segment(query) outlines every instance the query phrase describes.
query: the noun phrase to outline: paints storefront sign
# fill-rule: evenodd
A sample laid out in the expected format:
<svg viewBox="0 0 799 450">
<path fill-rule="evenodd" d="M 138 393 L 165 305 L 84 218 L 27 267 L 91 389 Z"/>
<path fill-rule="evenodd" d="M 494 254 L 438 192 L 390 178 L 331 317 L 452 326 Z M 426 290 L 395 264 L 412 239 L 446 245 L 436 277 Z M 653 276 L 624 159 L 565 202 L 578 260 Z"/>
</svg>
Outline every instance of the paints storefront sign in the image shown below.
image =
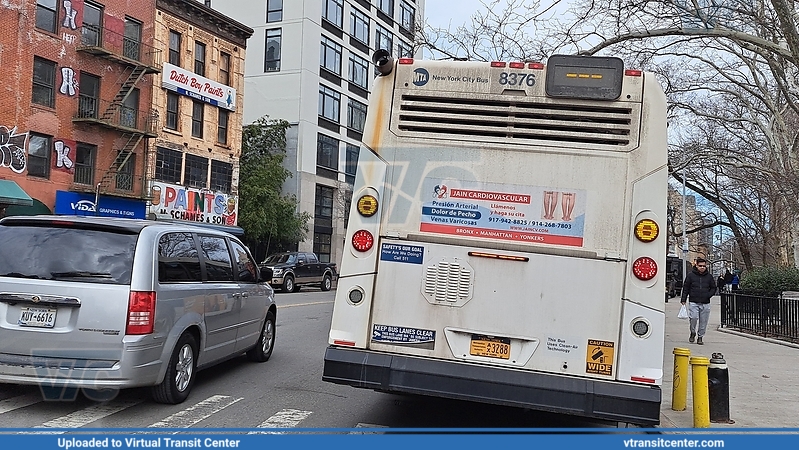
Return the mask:
<svg viewBox="0 0 799 450">
<path fill-rule="evenodd" d="M 229 226 L 236 226 L 238 203 L 236 196 L 204 190 L 189 188 L 182 186 L 158 182 L 153 182 L 151 189 L 151 200 L 150 213 L 162 219 L 183 220 L 187 221 Z"/>
</svg>

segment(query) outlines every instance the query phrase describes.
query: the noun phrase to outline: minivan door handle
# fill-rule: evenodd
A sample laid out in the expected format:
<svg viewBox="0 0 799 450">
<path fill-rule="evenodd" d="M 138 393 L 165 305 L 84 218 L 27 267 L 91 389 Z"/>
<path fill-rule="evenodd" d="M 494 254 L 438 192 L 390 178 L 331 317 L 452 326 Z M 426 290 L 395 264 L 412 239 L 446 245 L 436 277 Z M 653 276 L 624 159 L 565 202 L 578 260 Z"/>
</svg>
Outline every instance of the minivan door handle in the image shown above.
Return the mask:
<svg viewBox="0 0 799 450">
<path fill-rule="evenodd" d="M 241 297 L 243 295 L 240 293 L 233 293 L 232 296 L 234 299 L 237 298 Z"/>
<path fill-rule="evenodd" d="M 241 297 L 246 298 L 248 297 L 248 293 L 247 292 L 243 292 L 239 295 L 241 295 Z"/>
</svg>

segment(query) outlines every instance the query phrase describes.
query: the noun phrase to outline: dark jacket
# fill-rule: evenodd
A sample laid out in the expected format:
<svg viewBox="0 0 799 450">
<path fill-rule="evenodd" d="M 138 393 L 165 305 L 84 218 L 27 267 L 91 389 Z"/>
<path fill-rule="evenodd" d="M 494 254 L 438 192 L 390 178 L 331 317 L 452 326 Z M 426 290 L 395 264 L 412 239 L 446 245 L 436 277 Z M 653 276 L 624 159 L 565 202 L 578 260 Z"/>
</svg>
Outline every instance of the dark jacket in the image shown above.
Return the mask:
<svg viewBox="0 0 799 450">
<path fill-rule="evenodd" d="M 709 303 L 712 296 L 715 295 L 717 286 L 713 275 L 707 269 L 704 274 L 700 274 L 695 266 L 692 271 L 688 273 L 684 281 L 682 291 L 681 302 L 685 302 L 688 297 L 692 303 Z"/>
</svg>

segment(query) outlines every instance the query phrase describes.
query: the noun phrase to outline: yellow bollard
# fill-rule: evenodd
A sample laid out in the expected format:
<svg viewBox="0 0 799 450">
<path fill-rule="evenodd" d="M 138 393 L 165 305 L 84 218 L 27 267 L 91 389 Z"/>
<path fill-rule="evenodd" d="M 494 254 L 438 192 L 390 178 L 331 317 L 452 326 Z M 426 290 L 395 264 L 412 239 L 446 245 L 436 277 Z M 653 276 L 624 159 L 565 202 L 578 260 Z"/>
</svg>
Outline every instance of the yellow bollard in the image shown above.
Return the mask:
<svg viewBox="0 0 799 450">
<path fill-rule="evenodd" d="M 690 350 L 685 348 L 673 348 L 674 360 L 673 381 L 672 402 L 672 410 L 677 411 L 683 411 L 686 409 L 687 397 L 688 373 L 688 365 L 690 354 Z"/>
<path fill-rule="evenodd" d="M 689 361 L 692 367 L 693 414 L 693 423 L 695 428 L 706 428 L 710 426 L 709 400 L 708 379 L 708 367 L 711 361 L 706 357 L 691 357 Z"/>
</svg>

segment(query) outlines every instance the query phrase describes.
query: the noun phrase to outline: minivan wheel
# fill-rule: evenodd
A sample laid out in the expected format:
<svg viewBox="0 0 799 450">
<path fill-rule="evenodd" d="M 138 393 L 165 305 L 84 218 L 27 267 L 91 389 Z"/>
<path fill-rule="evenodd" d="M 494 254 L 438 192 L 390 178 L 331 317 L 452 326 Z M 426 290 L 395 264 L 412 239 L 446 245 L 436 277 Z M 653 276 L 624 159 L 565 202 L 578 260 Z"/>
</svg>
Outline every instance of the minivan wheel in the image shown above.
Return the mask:
<svg viewBox="0 0 799 450">
<path fill-rule="evenodd" d="M 283 292 L 291 293 L 295 291 L 295 287 L 294 280 L 292 276 L 286 276 L 283 283 L 282 288 Z"/>
<path fill-rule="evenodd" d="M 323 278 L 323 280 L 320 287 L 322 291 L 328 291 L 331 289 L 332 285 L 332 278 L 329 274 L 325 274 Z"/>
<path fill-rule="evenodd" d="M 163 381 L 159 385 L 152 387 L 152 396 L 155 401 L 161 403 L 176 404 L 181 403 L 187 398 L 195 380 L 197 347 L 197 341 L 191 333 L 186 332 L 179 339 L 174 349 Z"/>
<path fill-rule="evenodd" d="M 246 353 L 247 358 L 251 361 L 260 362 L 268 361 L 272 353 L 274 346 L 276 336 L 275 329 L 275 316 L 270 310 L 266 316 L 262 331 L 255 346 Z"/>
</svg>

